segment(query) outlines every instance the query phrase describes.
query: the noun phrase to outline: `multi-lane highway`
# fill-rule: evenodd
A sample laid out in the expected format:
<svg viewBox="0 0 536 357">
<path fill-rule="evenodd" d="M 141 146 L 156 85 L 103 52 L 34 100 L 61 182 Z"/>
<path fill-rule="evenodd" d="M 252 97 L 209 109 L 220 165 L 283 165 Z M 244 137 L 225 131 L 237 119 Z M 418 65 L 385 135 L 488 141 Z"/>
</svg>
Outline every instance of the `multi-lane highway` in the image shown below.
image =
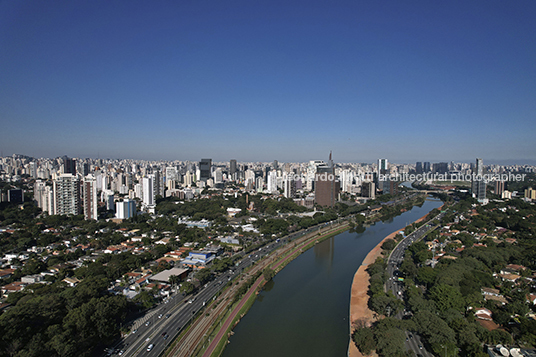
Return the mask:
<svg viewBox="0 0 536 357">
<path fill-rule="evenodd" d="M 442 212 L 424 224 L 406 237 L 394 248 L 389 257 L 387 267 L 387 271 L 388 279 L 385 286 L 386 291 L 391 291 L 398 299 L 403 300 L 404 296 L 404 281 L 398 281 L 399 276 L 399 268 L 403 262 L 406 249 L 412 244 L 420 240 L 431 230 L 435 228 L 432 223 L 435 219 L 439 220 L 444 216 L 445 212 Z M 406 337 L 405 345 L 407 350 L 412 350 L 416 356 L 433 357 L 433 355 L 425 349 L 419 335 L 405 331 Z M 394 316 L 401 319 L 408 311 L 405 309 Z"/>
<path fill-rule="evenodd" d="M 179 293 L 175 293 L 134 323 L 130 334 L 114 345 L 112 354 L 126 356 L 158 356 L 166 349 L 168 345 L 196 315 L 201 310 L 225 287 L 227 283 L 239 275 L 245 269 L 288 242 L 301 237 L 309 233 L 317 231 L 321 228 L 327 226 L 327 223 L 294 233 L 249 253 L 238 253 L 241 258 L 236 265 L 224 273 L 218 275 L 216 279 L 206 284 L 195 294 L 186 297 Z"/>
</svg>

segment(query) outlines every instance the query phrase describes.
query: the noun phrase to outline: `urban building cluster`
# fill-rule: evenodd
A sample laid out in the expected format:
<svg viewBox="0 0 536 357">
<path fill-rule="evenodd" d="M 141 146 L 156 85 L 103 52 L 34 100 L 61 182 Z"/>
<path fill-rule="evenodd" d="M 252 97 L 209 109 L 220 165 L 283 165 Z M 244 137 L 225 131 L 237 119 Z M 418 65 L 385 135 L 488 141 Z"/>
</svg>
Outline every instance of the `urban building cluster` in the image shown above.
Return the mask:
<svg viewBox="0 0 536 357">
<path fill-rule="evenodd" d="M 36 159 L 20 155 L 0 158 L 0 179 L 8 182 L 17 181 L 26 176 L 35 179 L 33 198 L 41 209 L 51 215 L 73 215 L 84 214 L 86 219 L 99 219 L 99 211 L 113 211 L 117 219 L 126 219 L 135 215 L 137 211 L 154 213 L 157 196 L 167 197 L 172 196 L 188 200 L 200 195 L 205 189 L 216 190 L 233 186 L 249 192 L 260 192 L 294 199 L 296 203 L 310 208 L 332 206 L 339 200 L 364 201 L 375 198 L 377 194 L 396 194 L 401 181 L 388 178 L 409 173 L 422 174 L 431 173 L 445 175 L 444 177 L 464 177 L 467 173 L 480 178 L 487 173 L 523 172 L 534 173 L 534 166 L 504 166 L 494 165 L 484 166 L 483 159 L 476 159 L 475 164 L 447 162 L 434 163 L 420 162 L 414 164 L 393 164 L 383 157 L 375 163 L 334 163 L 330 152 L 329 161 L 314 160 L 304 163 L 262 163 L 258 162 L 240 163 L 233 159 L 228 162 L 214 162 L 210 159 L 202 159 L 198 162 L 186 161 L 158 161 L 95 159 L 76 159 L 67 157 Z M 504 198 L 512 198 L 512 192 L 507 191 L 507 182 L 501 181 L 489 182 L 484 179 L 473 179 L 470 186 L 473 196 L 482 203 L 486 203 L 486 187 L 491 184 L 495 186 L 495 193 Z M 19 202 L 24 201 L 24 193 L 19 188 L 2 192 L 2 201 Z M 536 191 L 530 188 L 523 193 L 526 199 L 536 199 Z"/>
</svg>

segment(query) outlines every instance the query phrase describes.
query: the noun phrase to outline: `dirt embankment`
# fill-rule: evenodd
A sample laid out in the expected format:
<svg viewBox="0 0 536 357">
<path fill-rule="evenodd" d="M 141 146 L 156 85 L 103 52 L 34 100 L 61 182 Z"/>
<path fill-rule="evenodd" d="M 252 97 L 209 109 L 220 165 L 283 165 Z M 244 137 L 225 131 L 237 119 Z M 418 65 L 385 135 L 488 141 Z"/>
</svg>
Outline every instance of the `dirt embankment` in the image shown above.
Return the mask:
<svg viewBox="0 0 536 357">
<path fill-rule="evenodd" d="M 366 270 L 369 265 L 375 262 L 376 259 L 381 256 L 382 251 L 381 246 L 386 240 L 394 238 L 398 232 L 403 231 L 403 228 L 390 234 L 381 241 L 376 247 L 371 250 L 365 258 L 354 276 L 351 290 L 350 313 L 350 328 L 352 333 L 356 324 L 369 326 L 374 322 L 377 317 L 375 313 L 368 308 L 368 296 L 369 276 Z M 364 357 L 357 348 L 352 340 L 350 340 L 348 352 L 348 357 Z M 427 215 L 425 215 L 414 222 L 417 223 L 423 221 Z"/>
</svg>

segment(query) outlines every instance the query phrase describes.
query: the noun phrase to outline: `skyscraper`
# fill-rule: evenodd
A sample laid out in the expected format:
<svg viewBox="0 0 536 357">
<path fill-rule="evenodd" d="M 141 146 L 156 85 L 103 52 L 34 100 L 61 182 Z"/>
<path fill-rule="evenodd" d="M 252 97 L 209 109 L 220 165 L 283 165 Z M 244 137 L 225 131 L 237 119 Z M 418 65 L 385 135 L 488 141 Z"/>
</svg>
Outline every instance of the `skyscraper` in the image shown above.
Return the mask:
<svg viewBox="0 0 536 357">
<path fill-rule="evenodd" d="M 481 158 L 477 158 L 476 161 L 475 170 L 473 171 L 472 184 L 472 196 L 477 199 L 481 203 L 487 203 L 486 194 L 486 182 L 484 176 L 485 171 L 484 168 L 483 161 Z"/>
<path fill-rule="evenodd" d="M 76 161 L 75 159 L 71 159 L 66 156 L 64 156 L 63 159 L 63 173 L 67 174 L 71 174 L 76 175 Z"/>
<path fill-rule="evenodd" d="M 377 185 L 378 189 L 382 191 L 384 194 L 387 190 L 388 192 L 388 187 L 385 187 L 389 184 L 385 182 L 385 175 L 387 174 L 388 166 L 388 160 L 384 158 L 380 158 L 382 159 L 378 159 L 377 180 Z"/>
<path fill-rule="evenodd" d="M 423 163 L 421 162 L 416 162 L 416 166 L 415 170 L 417 174 L 422 174 L 423 172 Z"/>
<path fill-rule="evenodd" d="M 315 177 L 315 203 L 321 206 L 326 206 L 333 207 L 338 199 L 338 196 L 340 188 L 340 182 L 336 179 L 335 174 L 335 170 L 332 158 L 332 155 L 330 151 L 329 161 L 326 165 L 318 166 Z"/>
<path fill-rule="evenodd" d="M 77 215 L 81 213 L 80 194 L 80 183 L 79 178 L 69 173 L 70 174 L 62 174 L 55 179 L 53 184 L 54 192 L 54 215 Z"/>
<path fill-rule="evenodd" d="M 286 175 L 285 174 L 283 183 L 284 185 L 284 197 L 289 198 L 295 198 L 296 196 L 296 182 L 294 179 L 293 175 Z"/>
<path fill-rule="evenodd" d="M 154 195 L 154 175 L 147 175 L 149 176 L 143 178 L 142 182 L 143 188 L 142 186 L 143 204 L 146 206 L 150 206 L 154 205 L 155 201 L 154 200 L 155 196 Z"/>
<path fill-rule="evenodd" d="M 271 193 L 276 193 L 277 191 L 277 172 L 273 170 L 268 173 L 267 187 L 267 191 Z"/>
<path fill-rule="evenodd" d="M 211 179 L 211 164 L 212 160 L 210 159 L 202 159 L 199 163 L 200 176 L 198 180 L 206 182 L 210 177 Z"/>
<path fill-rule="evenodd" d="M 230 162 L 230 172 L 229 170 L 230 176 L 230 180 L 234 180 L 236 179 L 236 175 L 235 175 L 237 171 L 237 162 L 235 159 L 231 159 Z"/>
<path fill-rule="evenodd" d="M 83 196 L 83 210 L 85 219 L 91 219 L 98 220 L 97 206 L 97 197 L 96 178 L 92 175 L 87 175 L 83 180 L 82 192 Z"/>
</svg>

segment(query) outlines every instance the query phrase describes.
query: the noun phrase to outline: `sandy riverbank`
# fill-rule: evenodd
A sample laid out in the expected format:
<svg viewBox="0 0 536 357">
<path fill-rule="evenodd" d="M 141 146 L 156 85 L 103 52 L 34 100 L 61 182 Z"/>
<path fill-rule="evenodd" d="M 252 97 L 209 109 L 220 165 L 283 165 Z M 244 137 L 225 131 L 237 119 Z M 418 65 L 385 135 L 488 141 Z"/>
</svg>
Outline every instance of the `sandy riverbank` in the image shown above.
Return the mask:
<svg viewBox="0 0 536 357">
<path fill-rule="evenodd" d="M 374 312 L 368 308 L 368 296 L 369 276 L 366 270 L 369 265 L 375 262 L 376 258 L 381 256 L 382 251 L 381 246 L 386 240 L 394 238 L 398 232 L 405 230 L 403 229 L 399 229 L 385 237 L 376 247 L 371 250 L 365 258 L 354 276 L 351 290 L 350 311 L 350 328 L 352 333 L 355 322 L 363 323 L 369 327 L 374 321 Z M 357 348 L 352 340 L 350 340 L 348 351 L 348 356 L 351 357 L 364 357 Z M 425 219 L 427 215 L 426 215 L 413 222 L 418 223 Z"/>
</svg>

